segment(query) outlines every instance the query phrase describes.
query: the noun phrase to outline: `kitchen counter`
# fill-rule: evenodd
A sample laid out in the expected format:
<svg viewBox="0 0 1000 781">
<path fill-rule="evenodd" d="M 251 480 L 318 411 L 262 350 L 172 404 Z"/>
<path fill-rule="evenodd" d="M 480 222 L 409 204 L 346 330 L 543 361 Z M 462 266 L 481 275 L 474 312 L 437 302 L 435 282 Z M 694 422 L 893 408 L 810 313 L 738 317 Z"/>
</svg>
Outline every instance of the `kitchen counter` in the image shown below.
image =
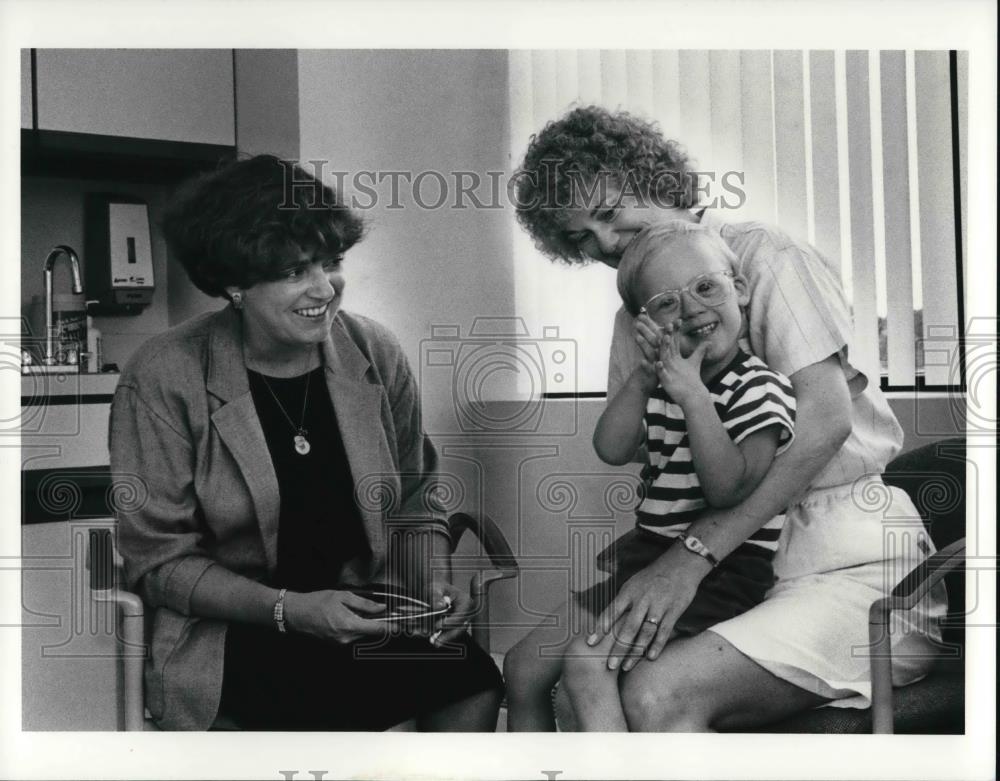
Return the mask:
<svg viewBox="0 0 1000 781">
<path fill-rule="evenodd" d="M 67 403 L 67 399 L 78 398 L 82 403 L 103 401 L 102 397 L 112 397 L 120 376 L 118 372 L 93 374 L 85 373 L 65 372 L 67 373 L 54 373 L 21 375 L 21 407 L 28 406 L 44 405 L 50 400 L 60 399 L 56 403 Z"/>
<path fill-rule="evenodd" d="M 109 412 L 115 388 L 120 377 L 119 373 L 91 374 L 68 373 L 21 376 L 21 443 L 22 469 L 26 471 L 107 467 L 109 460 L 107 441 Z"/>
</svg>

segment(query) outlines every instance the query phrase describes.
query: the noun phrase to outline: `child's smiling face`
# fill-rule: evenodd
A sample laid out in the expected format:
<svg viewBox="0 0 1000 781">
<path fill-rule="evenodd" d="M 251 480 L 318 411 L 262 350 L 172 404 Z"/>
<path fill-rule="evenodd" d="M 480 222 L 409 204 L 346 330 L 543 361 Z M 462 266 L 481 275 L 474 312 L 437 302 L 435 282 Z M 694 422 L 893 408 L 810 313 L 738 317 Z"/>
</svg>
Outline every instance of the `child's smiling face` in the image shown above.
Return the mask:
<svg viewBox="0 0 1000 781">
<path fill-rule="evenodd" d="M 693 233 L 678 236 L 664 242 L 646 262 L 636 280 L 636 300 L 644 303 L 648 313 L 661 327 L 673 323 L 675 337 L 680 339 L 681 354 L 687 358 L 701 341 L 709 343 L 702 365 L 702 377 L 709 378 L 735 357 L 742 326 L 742 307 L 749 302 L 747 286 L 743 276 L 734 276 L 726 258 L 706 236 Z M 725 294 L 723 301 L 713 304 L 699 300 L 689 287 L 704 295 L 721 285 Z M 665 291 L 681 292 L 674 311 L 664 304 L 669 298 L 660 295 Z"/>
</svg>

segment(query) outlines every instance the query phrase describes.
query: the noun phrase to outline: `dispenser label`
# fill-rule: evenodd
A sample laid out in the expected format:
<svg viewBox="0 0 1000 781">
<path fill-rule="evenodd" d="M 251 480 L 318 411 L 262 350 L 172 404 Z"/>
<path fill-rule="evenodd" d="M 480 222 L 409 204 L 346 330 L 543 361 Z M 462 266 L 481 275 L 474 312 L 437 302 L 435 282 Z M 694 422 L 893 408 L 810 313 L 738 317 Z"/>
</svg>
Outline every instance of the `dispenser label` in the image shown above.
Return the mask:
<svg viewBox="0 0 1000 781">
<path fill-rule="evenodd" d="M 109 210 L 110 267 L 112 286 L 116 288 L 143 287 L 148 288 L 154 286 L 151 248 L 147 205 L 141 204 L 110 203 Z"/>
</svg>

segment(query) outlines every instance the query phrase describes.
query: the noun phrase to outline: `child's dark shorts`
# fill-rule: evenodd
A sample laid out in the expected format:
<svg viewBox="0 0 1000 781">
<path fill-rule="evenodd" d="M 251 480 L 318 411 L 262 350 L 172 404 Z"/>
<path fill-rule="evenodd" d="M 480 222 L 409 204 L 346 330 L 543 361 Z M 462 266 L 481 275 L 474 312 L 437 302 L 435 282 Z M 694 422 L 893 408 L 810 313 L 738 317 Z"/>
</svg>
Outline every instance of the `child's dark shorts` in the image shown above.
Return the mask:
<svg viewBox="0 0 1000 781">
<path fill-rule="evenodd" d="M 692 602 L 675 624 L 674 633 L 683 636 L 694 636 L 716 624 L 742 614 L 762 601 L 774 582 L 771 551 L 745 542 L 729 555 L 702 580 Z M 597 556 L 597 568 L 612 574 L 609 579 L 574 594 L 577 604 L 595 618 L 608 606 L 624 583 L 655 560 L 678 541 L 636 526 Z"/>
</svg>

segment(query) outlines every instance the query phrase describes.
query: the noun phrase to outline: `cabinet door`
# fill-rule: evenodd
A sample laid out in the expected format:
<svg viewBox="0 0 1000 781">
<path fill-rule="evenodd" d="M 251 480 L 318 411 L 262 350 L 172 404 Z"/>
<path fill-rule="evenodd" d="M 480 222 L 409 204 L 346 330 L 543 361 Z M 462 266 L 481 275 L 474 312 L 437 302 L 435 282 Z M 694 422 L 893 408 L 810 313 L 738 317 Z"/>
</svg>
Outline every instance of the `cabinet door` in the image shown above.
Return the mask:
<svg viewBox="0 0 1000 781">
<path fill-rule="evenodd" d="M 32 89 L 31 58 L 30 49 L 21 49 L 20 53 L 21 75 L 20 81 L 21 89 L 21 129 L 32 129 Z"/>
<path fill-rule="evenodd" d="M 38 129 L 225 145 L 234 145 L 234 102 L 232 49 L 198 50 L 99 50 L 37 49 L 36 58 Z"/>
</svg>

